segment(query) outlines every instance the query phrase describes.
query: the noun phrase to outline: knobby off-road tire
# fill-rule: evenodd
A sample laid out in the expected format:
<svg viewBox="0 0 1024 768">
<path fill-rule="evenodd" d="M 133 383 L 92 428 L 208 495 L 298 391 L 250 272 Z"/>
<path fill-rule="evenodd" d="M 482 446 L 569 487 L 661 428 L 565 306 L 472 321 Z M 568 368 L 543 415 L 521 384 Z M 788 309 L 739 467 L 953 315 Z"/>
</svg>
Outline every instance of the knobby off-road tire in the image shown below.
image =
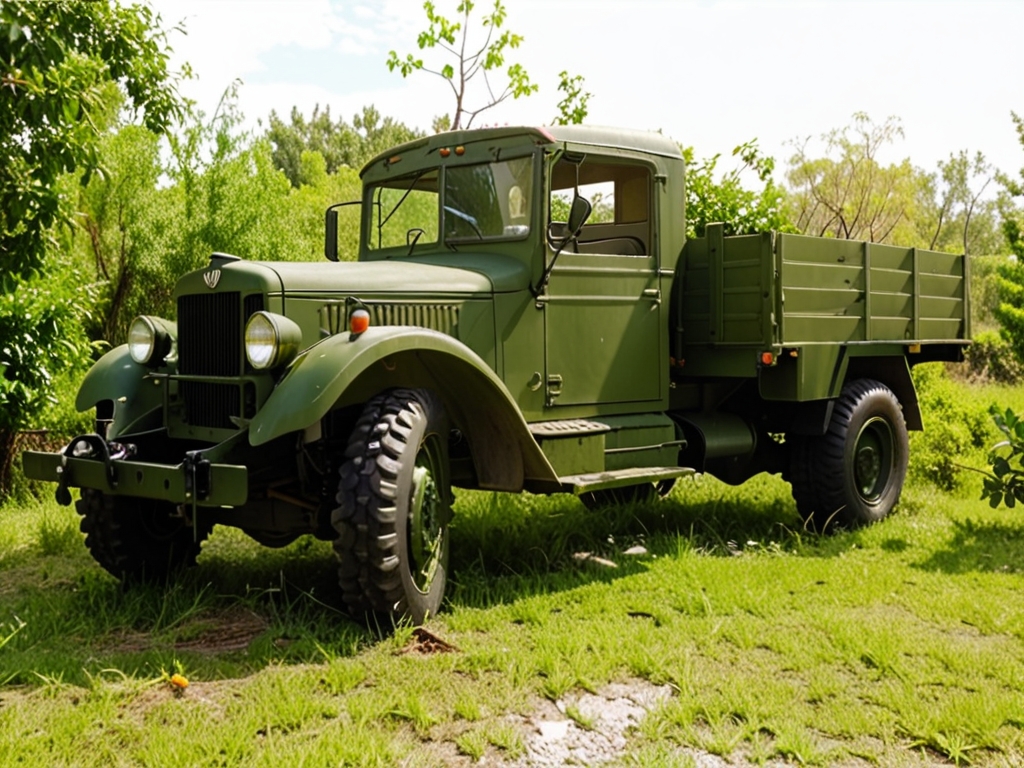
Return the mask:
<svg viewBox="0 0 1024 768">
<path fill-rule="evenodd" d="M 852 528 L 876 522 L 886 517 L 898 502 L 906 474 L 909 452 L 907 429 L 899 402 L 891 390 L 879 382 L 869 379 L 858 379 L 845 385 L 835 405 L 826 434 L 820 437 L 800 437 L 793 442 L 789 475 L 798 509 L 808 527 L 821 532 L 837 526 Z"/>
<path fill-rule="evenodd" d="M 194 564 L 203 542 L 214 527 L 200 521 L 193 527 L 182 518 L 174 516 L 176 506 L 167 502 L 130 497 L 108 495 L 93 489 L 82 489 L 76 508 L 81 518 L 80 529 L 86 536 L 85 544 L 97 563 L 114 576 L 125 582 L 162 582 L 177 570 Z"/>
<path fill-rule="evenodd" d="M 448 455 L 448 423 L 441 402 L 429 391 L 396 389 L 374 397 L 366 405 L 349 440 L 342 465 L 332 523 L 338 534 L 333 546 L 339 558 L 339 581 L 347 607 L 354 616 L 398 621 L 409 619 L 419 625 L 439 611 L 446 583 L 449 547 L 449 523 L 451 518 Z"/>
</svg>

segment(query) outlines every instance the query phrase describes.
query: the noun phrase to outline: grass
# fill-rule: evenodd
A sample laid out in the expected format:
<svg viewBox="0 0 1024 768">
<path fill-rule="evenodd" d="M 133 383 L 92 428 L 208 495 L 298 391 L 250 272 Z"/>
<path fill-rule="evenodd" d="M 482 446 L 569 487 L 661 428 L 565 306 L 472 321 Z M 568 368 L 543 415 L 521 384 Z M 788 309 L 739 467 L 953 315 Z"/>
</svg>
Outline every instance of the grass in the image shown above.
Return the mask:
<svg viewBox="0 0 1024 768">
<path fill-rule="evenodd" d="M 736 489 L 704 477 L 682 483 L 660 504 L 588 512 L 572 498 L 459 493 L 448 604 L 428 627 L 457 649 L 427 656 L 405 651 L 413 637 L 408 627 L 381 635 L 355 625 L 332 607 L 338 604 L 329 545 L 304 539 L 282 550 L 264 549 L 233 530 L 215 531 L 197 566 L 169 588 L 122 588 L 92 563 L 82 545 L 74 513 L 48 503 L 4 510 L 0 539 L 0 764 L 55 765 L 444 765 L 523 757 L 526 735 L 509 716 L 534 713 L 542 702 L 636 678 L 671 687 L 673 694 L 633 731 L 622 765 L 693 765 L 686 747 L 758 763 L 780 759 L 796 765 L 1021 765 L 1024 761 L 1024 519 L 1019 511 L 991 510 L 967 476 L 950 492 L 915 479 L 896 514 L 878 526 L 822 538 L 802 531 L 786 483 L 763 475 Z M 1020 410 L 1023 394 L 997 389 L 971 392 L 981 406 L 988 397 Z M 178 671 L 191 683 L 178 695 L 166 681 Z M 614 569 L 573 555 L 588 551 L 615 563 Z M 581 727 L 601 728 L 584 713 L 566 711 Z M 639 543 L 647 554 L 622 554 Z"/>
</svg>

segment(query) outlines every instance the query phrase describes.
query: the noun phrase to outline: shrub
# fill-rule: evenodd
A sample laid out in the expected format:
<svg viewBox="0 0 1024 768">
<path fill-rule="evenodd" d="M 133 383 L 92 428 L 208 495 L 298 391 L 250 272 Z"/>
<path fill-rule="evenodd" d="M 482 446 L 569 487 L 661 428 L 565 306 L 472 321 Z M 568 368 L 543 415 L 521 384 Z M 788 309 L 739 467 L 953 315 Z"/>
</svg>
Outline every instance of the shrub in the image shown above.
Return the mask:
<svg viewBox="0 0 1024 768">
<path fill-rule="evenodd" d="M 1010 343 L 997 332 L 989 330 L 978 333 L 973 339 L 973 343 L 966 348 L 965 359 L 969 379 L 990 380 L 1003 383 L 1018 383 L 1024 373 L 1024 367 L 1016 357 Z"/>
<path fill-rule="evenodd" d="M 949 379 L 941 363 L 918 365 L 912 370 L 925 431 L 911 434 L 911 450 L 909 474 L 911 478 L 932 484 L 945 491 L 960 490 L 963 486 L 964 476 L 963 461 L 981 465 L 984 460 L 984 447 L 991 442 L 993 431 L 985 406 L 964 396 L 964 390 Z"/>
<path fill-rule="evenodd" d="M 1005 438 L 991 449 L 988 459 L 991 469 L 991 473 L 986 472 L 981 498 L 988 499 L 991 506 L 996 509 L 1001 503 L 1012 509 L 1018 501 L 1024 502 L 1024 422 L 1009 407 L 1003 412 L 994 404 L 990 409 L 991 416 L 997 428 Z"/>
</svg>

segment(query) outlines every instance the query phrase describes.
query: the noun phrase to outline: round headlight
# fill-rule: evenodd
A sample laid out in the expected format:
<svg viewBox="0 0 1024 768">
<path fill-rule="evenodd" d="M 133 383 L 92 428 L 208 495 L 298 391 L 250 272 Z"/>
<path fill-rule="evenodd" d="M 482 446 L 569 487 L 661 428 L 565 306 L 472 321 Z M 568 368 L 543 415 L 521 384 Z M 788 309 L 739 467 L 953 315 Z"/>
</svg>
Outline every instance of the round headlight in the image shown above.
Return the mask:
<svg viewBox="0 0 1024 768">
<path fill-rule="evenodd" d="M 156 345 L 156 328 L 149 318 L 144 316 L 139 316 L 134 319 L 129 329 L 128 340 L 130 355 L 135 362 L 144 365 L 148 365 L 152 358 Z"/>
<path fill-rule="evenodd" d="M 267 312 L 261 311 L 253 314 L 246 325 L 245 334 L 245 350 L 248 361 L 255 370 L 267 370 L 284 365 L 291 361 L 297 353 L 301 342 L 301 331 L 297 324 L 285 317 Z"/>
<path fill-rule="evenodd" d="M 264 370 L 273 366 L 278 350 L 278 338 L 274 324 L 265 313 L 259 312 L 253 315 L 248 322 L 245 332 L 245 347 L 247 358 L 254 369 Z"/>
<path fill-rule="evenodd" d="M 132 358 L 136 363 L 150 367 L 159 367 L 171 351 L 176 333 L 176 325 L 160 318 L 148 316 L 138 316 L 133 321 L 129 329 L 128 338 L 129 351 Z"/>
</svg>

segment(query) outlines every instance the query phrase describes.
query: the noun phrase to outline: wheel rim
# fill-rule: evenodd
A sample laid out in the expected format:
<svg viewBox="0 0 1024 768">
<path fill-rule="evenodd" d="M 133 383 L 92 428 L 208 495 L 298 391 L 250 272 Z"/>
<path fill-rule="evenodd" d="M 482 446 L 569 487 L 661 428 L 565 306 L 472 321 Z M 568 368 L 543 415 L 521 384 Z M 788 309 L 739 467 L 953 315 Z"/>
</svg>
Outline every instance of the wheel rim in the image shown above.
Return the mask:
<svg viewBox="0 0 1024 768">
<path fill-rule="evenodd" d="M 428 592 L 439 567 L 443 564 L 448 518 L 447 504 L 442 494 L 443 478 L 439 476 L 439 468 L 443 466 L 437 435 L 431 435 L 426 439 L 417 456 L 413 471 L 409 515 L 409 542 L 410 574 L 416 589 L 422 593 Z"/>
<path fill-rule="evenodd" d="M 871 503 L 877 502 L 886 490 L 893 471 L 894 449 L 894 439 L 892 429 L 888 422 L 882 417 L 874 417 L 865 423 L 858 434 L 854 450 L 853 462 L 855 487 L 858 493 L 864 501 Z"/>
</svg>

